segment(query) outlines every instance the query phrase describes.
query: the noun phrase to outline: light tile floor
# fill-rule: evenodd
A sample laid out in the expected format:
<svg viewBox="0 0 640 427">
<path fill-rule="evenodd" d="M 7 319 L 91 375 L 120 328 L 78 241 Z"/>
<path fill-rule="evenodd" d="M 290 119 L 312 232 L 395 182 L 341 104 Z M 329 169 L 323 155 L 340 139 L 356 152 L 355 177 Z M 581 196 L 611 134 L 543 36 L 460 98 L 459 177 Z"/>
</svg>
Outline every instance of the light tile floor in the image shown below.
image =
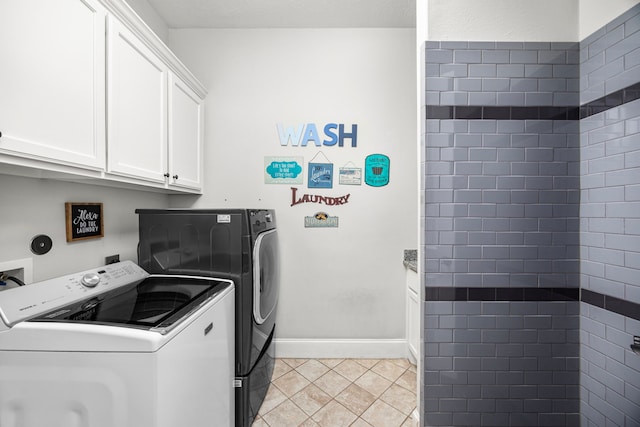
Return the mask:
<svg viewBox="0 0 640 427">
<path fill-rule="evenodd" d="M 402 359 L 276 359 L 272 382 L 253 427 L 308 427 L 312 426 L 321 427 L 414 427 L 416 424 L 411 416 L 416 406 L 416 367 L 407 360 Z"/>
</svg>

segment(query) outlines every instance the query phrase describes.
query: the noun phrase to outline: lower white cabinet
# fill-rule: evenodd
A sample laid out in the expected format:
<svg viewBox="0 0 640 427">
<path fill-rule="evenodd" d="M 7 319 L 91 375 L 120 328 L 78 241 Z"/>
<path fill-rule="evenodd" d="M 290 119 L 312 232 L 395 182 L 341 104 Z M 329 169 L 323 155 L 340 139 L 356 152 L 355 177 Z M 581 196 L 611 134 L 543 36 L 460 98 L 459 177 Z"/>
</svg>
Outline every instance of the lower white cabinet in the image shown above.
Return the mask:
<svg viewBox="0 0 640 427">
<path fill-rule="evenodd" d="M 418 273 L 409 268 L 406 268 L 407 305 L 407 314 L 406 329 L 409 355 L 413 360 L 414 364 L 418 359 L 419 355 L 420 335 L 420 305 Z"/>
</svg>

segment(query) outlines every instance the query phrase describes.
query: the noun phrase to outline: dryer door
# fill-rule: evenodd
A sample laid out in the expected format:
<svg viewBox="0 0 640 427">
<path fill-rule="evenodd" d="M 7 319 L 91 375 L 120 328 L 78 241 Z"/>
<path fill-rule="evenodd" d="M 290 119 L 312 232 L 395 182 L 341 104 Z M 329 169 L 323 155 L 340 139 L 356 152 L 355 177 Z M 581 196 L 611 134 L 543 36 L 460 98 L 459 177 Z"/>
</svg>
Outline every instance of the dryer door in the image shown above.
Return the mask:
<svg viewBox="0 0 640 427">
<path fill-rule="evenodd" d="M 270 315 L 275 314 L 279 290 L 279 268 L 278 245 L 277 233 L 275 229 L 259 234 L 256 240 L 253 252 L 254 265 L 253 276 L 254 295 L 253 302 L 253 311 L 254 319 L 257 324 L 261 324 L 265 322 Z"/>
</svg>

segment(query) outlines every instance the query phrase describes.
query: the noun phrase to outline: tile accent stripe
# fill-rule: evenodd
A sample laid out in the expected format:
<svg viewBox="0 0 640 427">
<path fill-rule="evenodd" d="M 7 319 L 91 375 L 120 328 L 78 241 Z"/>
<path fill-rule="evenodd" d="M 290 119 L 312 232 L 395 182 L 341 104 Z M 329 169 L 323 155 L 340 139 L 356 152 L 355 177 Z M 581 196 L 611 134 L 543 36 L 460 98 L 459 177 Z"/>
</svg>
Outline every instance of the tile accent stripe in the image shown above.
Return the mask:
<svg viewBox="0 0 640 427">
<path fill-rule="evenodd" d="M 584 289 L 572 288 L 512 288 L 458 287 L 425 287 L 425 301 L 430 302 L 454 301 L 458 302 L 481 301 L 581 301 L 630 318 L 640 321 L 640 304 Z"/>
<path fill-rule="evenodd" d="M 578 107 L 571 107 L 537 106 L 531 107 L 513 106 L 443 106 L 427 105 L 426 110 L 426 117 L 429 119 L 458 119 L 467 120 L 474 119 L 511 120 L 579 120 L 580 110 Z"/>
<path fill-rule="evenodd" d="M 428 301 L 572 301 L 578 301 L 579 297 L 579 288 L 517 288 L 497 287 L 493 288 L 489 287 L 426 287 L 425 292 L 425 300 Z"/>
<path fill-rule="evenodd" d="M 640 99 L 640 83 L 636 83 L 588 103 L 580 107 L 537 106 L 533 107 L 513 106 L 454 106 L 426 105 L 426 119 L 443 119 L 447 120 L 454 119 L 471 120 L 481 119 L 504 120 L 577 120 L 597 114 L 635 100 Z"/>
<path fill-rule="evenodd" d="M 624 300 L 607 295 L 602 294 L 585 289 L 581 289 L 581 301 L 624 316 L 640 321 L 640 304 Z"/>
<path fill-rule="evenodd" d="M 590 102 L 580 107 L 580 119 L 585 118 L 608 110 L 638 99 L 640 99 L 640 83 L 636 83 Z"/>
</svg>

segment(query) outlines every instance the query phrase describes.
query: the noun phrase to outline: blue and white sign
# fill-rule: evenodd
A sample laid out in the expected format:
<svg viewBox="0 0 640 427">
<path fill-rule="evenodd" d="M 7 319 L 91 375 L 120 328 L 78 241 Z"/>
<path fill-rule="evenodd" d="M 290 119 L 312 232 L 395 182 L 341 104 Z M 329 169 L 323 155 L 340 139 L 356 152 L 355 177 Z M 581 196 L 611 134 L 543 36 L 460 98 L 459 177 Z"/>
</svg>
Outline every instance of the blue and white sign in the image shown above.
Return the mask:
<svg viewBox="0 0 640 427">
<path fill-rule="evenodd" d="M 333 163 L 309 163 L 308 168 L 308 188 L 332 188 L 333 178 Z"/>
<path fill-rule="evenodd" d="M 361 185 L 362 181 L 362 168 L 344 166 L 339 169 L 339 185 Z"/>
<path fill-rule="evenodd" d="M 381 154 L 373 154 L 365 157 L 365 183 L 373 187 L 379 187 L 387 185 L 389 182 L 389 174 L 390 160 L 388 156 Z"/>
<path fill-rule="evenodd" d="M 303 174 L 302 174 L 304 159 L 303 157 L 264 157 L 264 179 L 265 184 L 302 184 L 303 180 Z"/>
</svg>

